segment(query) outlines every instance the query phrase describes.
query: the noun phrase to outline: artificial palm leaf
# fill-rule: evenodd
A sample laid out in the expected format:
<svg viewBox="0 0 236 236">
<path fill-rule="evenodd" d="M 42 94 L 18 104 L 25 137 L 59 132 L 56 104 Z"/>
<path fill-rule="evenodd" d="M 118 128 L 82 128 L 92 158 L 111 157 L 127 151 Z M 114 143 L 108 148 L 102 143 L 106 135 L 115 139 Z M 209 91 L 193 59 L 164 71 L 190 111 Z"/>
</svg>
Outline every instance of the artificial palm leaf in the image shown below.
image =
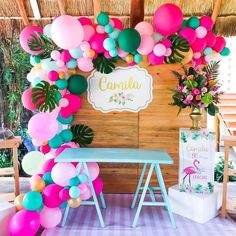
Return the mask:
<svg viewBox="0 0 236 236">
<path fill-rule="evenodd" d="M 219 69 L 219 61 L 215 62 L 214 62 L 205 66 L 204 66 L 202 70 L 207 73 L 209 77 L 208 78 L 213 80 L 217 79 L 219 72 L 218 73 Z"/>
<path fill-rule="evenodd" d="M 93 64 L 95 69 L 100 72 L 103 73 L 108 74 L 112 72 L 115 67 L 114 63 L 116 62 L 116 59 L 112 58 L 111 59 L 107 59 L 103 54 L 99 54 L 96 59 L 93 59 Z"/>
<path fill-rule="evenodd" d="M 81 124 L 76 124 L 78 125 L 73 125 L 71 128 L 71 130 L 73 134 L 73 139 L 72 141 L 79 144 L 81 146 L 86 146 L 92 143 L 94 137 L 94 133 L 92 129 L 89 127 L 85 125 Z"/>
<path fill-rule="evenodd" d="M 42 81 L 36 85 L 32 90 L 32 102 L 36 105 L 37 109 L 43 112 L 50 111 L 50 112 L 53 111 L 58 104 L 58 96 L 59 94 L 58 89 L 56 85 L 51 85 L 47 82 L 46 81 Z"/>
<path fill-rule="evenodd" d="M 180 52 L 188 52 L 190 48 L 190 46 L 187 40 L 182 37 L 178 35 L 172 34 L 174 35 L 169 36 L 168 38 L 171 40 L 172 44 L 171 48 L 172 52 L 172 53 L 169 57 L 165 57 L 165 62 L 168 63 L 174 64 L 175 63 L 181 63 L 185 56 Z"/>
<path fill-rule="evenodd" d="M 61 50 L 55 45 L 54 45 L 51 39 L 45 35 L 42 34 L 38 32 L 36 32 L 35 35 L 31 35 L 31 39 L 28 41 L 28 45 L 31 50 L 34 51 L 42 51 L 38 56 L 42 59 L 44 59 L 50 57 L 50 55 L 51 51 L 56 50 Z"/>
</svg>

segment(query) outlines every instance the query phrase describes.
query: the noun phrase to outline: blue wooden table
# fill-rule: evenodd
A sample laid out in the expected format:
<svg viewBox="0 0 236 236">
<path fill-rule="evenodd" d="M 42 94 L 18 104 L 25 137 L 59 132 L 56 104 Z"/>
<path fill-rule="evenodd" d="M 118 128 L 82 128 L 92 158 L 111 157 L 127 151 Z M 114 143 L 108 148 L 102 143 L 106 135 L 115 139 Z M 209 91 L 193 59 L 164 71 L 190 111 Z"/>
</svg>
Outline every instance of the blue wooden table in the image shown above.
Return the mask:
<svg viewBox="0 0 236 236">
<path fill-rule="evenodd" d="M 143 164 L 143 167 L 138 183 L 134 197 L 131 208 L 135 207 L 138 195 L 140 190 L 142 190 L 141 196 L 132 226 L 136 227 L 142 206 L 165 206 L 167 210 L 173 227 L 176 228 L 175 222 L 170 206 L 168 197 L 165 186 L 160 167 L 160 164 L 173 164 L 172 158 L 165 152 L 161 150 L 146 150 L 138 149 L 116 148 L 69 148 L 71 149 L 66 149 L 56 158 L 56 162 L 79 162 L 78 169 L 79 174 L 82 166 L 83 166 L 88 177 L 88 180 L 93 199 L 93 201 L 83 201 L 82 204 L 85 205 L 95 205 L 100 223 L 103 228 L 105 226 L 101 212 L 95 192 L 93 186 L 87 165 L 88 162 L 116 163 L 139 163 Z M 158 187 L 149 186 L 150 181 L 153 171 L 155 171 L 159 183 Z M 159 189 L 163 197 L 164 202 L 157 202 L 155 198 L 154 191 Z M 69 211 L 69 206 L 67 205 L 63 218 L 62 222 L 62 226 L 65 225 L 67 216 Z M 144 186 L 142 186 L 142 183 L 148 164 L 150 164 L 150 166 L 146 180 Z M 151 202 L 145 201 L 146 191 L 150 191 Z M 103 208 L 107 208 L 106 207 L 102 192 L 100 195 Z"/>
</svg>

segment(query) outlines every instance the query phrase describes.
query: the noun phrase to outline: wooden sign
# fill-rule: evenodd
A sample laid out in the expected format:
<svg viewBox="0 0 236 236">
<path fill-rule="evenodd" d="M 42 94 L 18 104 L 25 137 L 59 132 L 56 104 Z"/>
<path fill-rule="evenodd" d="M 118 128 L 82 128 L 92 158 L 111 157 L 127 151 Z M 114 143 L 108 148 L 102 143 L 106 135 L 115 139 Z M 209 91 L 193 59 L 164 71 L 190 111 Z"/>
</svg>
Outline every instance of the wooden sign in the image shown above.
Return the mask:
<svg viewBox="0 0 236 236">
<path fill-rule="evenodd" d="M 95 70 L 88 78 L 88 89 L 87 98 L 89 102 L 93 107 L 95 109 L 105 113 L 113 111 L 123 111 L 138 112 L 142 109 L 145 109 L 152 100 L 153 96 L 152 91 L 153 90 L 152 83 L 153 83 L 151 75 L 144 69 L 137 66 L 131 67 L 119 67 L 115 68 L 113 72 L 109 74 L 103 74 Z"/>
</svg>

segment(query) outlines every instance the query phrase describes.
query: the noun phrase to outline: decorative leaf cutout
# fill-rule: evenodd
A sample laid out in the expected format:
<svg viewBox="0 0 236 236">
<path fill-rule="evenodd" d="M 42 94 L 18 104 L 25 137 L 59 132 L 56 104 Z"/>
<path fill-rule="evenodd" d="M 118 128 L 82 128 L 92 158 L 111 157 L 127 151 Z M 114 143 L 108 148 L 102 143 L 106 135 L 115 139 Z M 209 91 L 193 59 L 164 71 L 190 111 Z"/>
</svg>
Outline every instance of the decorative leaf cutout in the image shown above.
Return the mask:
<svg viewBox="0 0 236 236">
<path fill-rule="evenodd" d="M 50 111 L 50 112 L 54 110 L 58 104 L 58 95 L 59 97 L 58 87 L 55 85 L 50 85 L 48 82 L 44 81 L 39 82 L 36 86 L 32 88 L 32 102 L 36 105 L 37 109 L 43 112 Z"/>
<path fill-rule="evenodd" d="M 215 62 L 214 62 L 205 66 L 204 66 L 202 70 L 208 74 L 209 74 L 209 77 L 208 78 L 212 80 L 213 80 L 217 79 L 219 72 L 218 73 L 219 69 L 219 61 Z"/>
<path fill-rule="evenodd" d="M 112 58 L 111 59 L 107 59 L 103 54 L 98 54 L 97 58 L 95 59 L 93 59 L 93 64 L 95 69 L 98 71 L 102 73 L 108 74 L 112 72 L 115 67 L 114 63 L 116 62 L 116 59 Z"/>
<path fill-rule="evenodd" d="M 169 57 L 165 57 L 165 62 L 173 64 L 178 62 L 179 64 L 183 60 L 185 56 L 180 53 L 183 52 L 188 52 L 190 48 L 190 46 L 187 40 L 180 36 L 175 34 L 172 35 L 168 37 L 171 40 L 172 44 L 172 48 L 171 46 L 172 53 Z"/>
<path fill-rule="evenodd" d="M 94 137 L 94 133 L 92 129 L 89 127 L 83 124 L 76 124 L 78 125 L 73 125 L 71 128 L 72 134 L 73 132 L 73 137 L 72 141 L 79 144 L 79 145 L 83 147 L 88 145 L 92 143 Z"/>
</svg>

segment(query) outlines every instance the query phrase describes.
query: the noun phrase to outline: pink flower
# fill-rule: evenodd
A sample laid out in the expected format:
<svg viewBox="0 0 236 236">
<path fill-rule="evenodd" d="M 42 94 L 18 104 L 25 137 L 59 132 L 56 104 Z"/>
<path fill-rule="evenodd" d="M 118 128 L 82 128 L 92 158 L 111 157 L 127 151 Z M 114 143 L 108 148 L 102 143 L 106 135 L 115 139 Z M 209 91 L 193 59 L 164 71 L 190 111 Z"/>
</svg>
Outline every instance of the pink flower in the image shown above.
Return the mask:
<svg viewBox="0 0 236 236">
<path fill-rule="evenodd" d="M 187 100 L 193 101 L 191 100 L 193 100 L 193 96 L 191 94 L 187 96 L 186 99 Z"/>
<path fill-rule="evenodd" d="M 177 86 L 176 90 L 177 88 L 177 91 L 181 92 L 183 88 L 183 86 Z"/>
<path fill-rule="evenodd" d="M 182 75 L 181 79 L 182 77 L 182 80 L 186 79 L 186 75 Z"/>
<path fill-rule="evenodd" d="M 210 91 L 209 94 L 214 95 L 215 95 L 215 91 Z"/>
<path fill-rule="evenodd" d="M 201 91 L 203 94 L 207 92 L 208 91 L 206 87 L 202 87 L 204 88 L 201 88 Z"/>
<path fill-rule="evenodd" d="M 213 87 L 213 91 L 217 91 L 220 87 L 221 86 L 217 86 L 217 85 Z"/>
<path fill-rule="evenodd" d="M 195 88 L 192 89 L 192 94 L 195 95 L 201 94 L 200 93 L 199 89 Z"/>
<path fill-rule="evenodd" d="M 182 90 L 183 93 L 186 93 L 187 91 L 187 86 L 184 86 Z"/>
</svg>

